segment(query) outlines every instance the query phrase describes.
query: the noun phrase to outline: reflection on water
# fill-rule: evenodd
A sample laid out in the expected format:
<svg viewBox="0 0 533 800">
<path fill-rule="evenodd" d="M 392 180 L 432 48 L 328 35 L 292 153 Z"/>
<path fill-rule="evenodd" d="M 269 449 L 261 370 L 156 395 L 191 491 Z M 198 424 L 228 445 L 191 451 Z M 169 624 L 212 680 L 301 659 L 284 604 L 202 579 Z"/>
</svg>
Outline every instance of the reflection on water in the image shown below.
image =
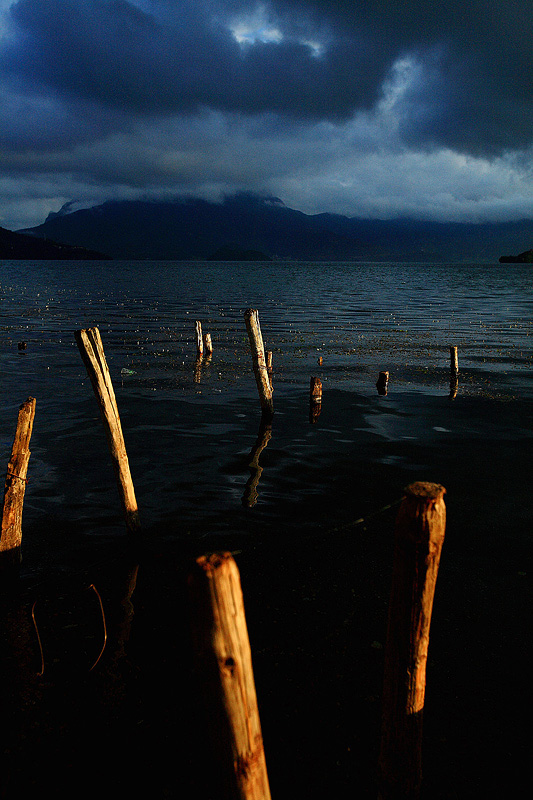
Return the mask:
<svg viewBox="0 0 533 800">
<path fill-rule="evenodd" d="M 250 453 L 248 466 L 250 470 L 250 476 L 246 484 L 242 499 L 242 505 L 250 509 L 255 505 L 258 499 L 258 486 L 263 470 L 259 463 L 259 459 L 262 452 L 267 446 L 272 436 L 272 418 L 262 415 L 256 442 L 253 447 Z"/>
</svg>

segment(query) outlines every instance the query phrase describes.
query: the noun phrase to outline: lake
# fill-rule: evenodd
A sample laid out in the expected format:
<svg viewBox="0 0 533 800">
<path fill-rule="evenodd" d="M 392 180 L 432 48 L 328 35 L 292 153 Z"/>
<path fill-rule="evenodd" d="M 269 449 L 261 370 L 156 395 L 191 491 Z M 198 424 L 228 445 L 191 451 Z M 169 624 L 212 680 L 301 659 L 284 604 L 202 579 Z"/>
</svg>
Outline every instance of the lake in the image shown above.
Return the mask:
<svg viewBox="0 0 533 800">
<path fill-rule="evenodd" d="M 495 786 L 521 767 L 525 752 L 516 731 L 532 648 L 529 633 L 531 533 L 531 454 L 533 395 L 533 271 L 530 265 L 341 263 L 89 262 L 5 262 L 0 262 L 0 366 L 1 376 L 0 453 L 7 467 L 19 405 L 30 395 L 37 403 L 24 509 L 22 578 L 28 599 L 53 580 L 84 573 L 92 563 L 111 563 L 122 545 L 125 530 L 98 408 L 74 338 L 76 329 L 98 326 L 113 381 L 142 522 L 154 551 L 146 575 L 165 573 L 157 593 L 149 580 L 136 592 L 139 610 L 153 609 L 170 590 L 169 565 L 187 554 L 224 547 L 238 551 L 259 684 L 268 700 L 263 719 L 267 755 L 278 796 L 306 796 L 310 786 L 321 786 L 337 798 L 350 796 L 354 779 L 361 783 L 361 796 L 374 796 L 372 762 L 379 716 L 379 686 L 395 506 L 405 485 L 419 479 L 445 485 L 448 521 L 433 624 L 426 729 L 427 798 L 468 797 L 482 785 Z M 257 307 L 265 346 L 273 354 L 274 420 L 265 438 L 243 313 Z M 329 744 L 313 754 L 318 738 L 303 697 L 313 691 Z M 213 337 L 212 359 L 196 364 L 195 320 Z M 321 416 L 309 421 L 309 377 L 323 380 Z M 129 655 L 140 674 L 150 674 L 140 641 L 148 635 L 142 623 Z M 459 377 L 456 397 L 449 397 L 450 344 L 458 347 Z M 288 779 L 285 758 L 293 736 L 302 737 Z M 471 740 L 481 741 L 482 781 L 471 757 Z M 388 393 L 378 395 L 375 382 L 383 369 L 389 372 Z M 160 639 L 168 643 L 168 616 L 159 612 Z M 159 791 L 172 791 L 172 776 L 163 769 Z M 140 750 L 154 733 L 155 722 L 135 745 Z"/>
</svg>

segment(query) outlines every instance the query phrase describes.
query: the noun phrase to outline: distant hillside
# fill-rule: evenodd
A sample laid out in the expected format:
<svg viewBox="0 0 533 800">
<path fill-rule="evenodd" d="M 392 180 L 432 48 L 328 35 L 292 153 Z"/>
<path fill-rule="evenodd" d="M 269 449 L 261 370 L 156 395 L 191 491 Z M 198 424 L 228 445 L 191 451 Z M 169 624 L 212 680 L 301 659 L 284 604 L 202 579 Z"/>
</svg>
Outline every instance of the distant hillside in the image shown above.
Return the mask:
<svg viewBox="0 0 533 800">
<path fill-rule="evenodd" d="M 89 250 L 82 247 L 61 244 L 57 242 L 11 231 L 0 227 L 0 260 L 53 260 L 57 259 L 70 260 L 100 260 L 108 258 L 100 253 Z"/>
<path fill-rule="evenodd" d="M 533 249 L 523 252 L 518 255 L 510 256 L 501 256 L 499 260 L 500 263 L 533 263 Z"/>
<path fill-rule="evenodd" d="M 95 207 L 71 212 L 68 205 L 62 213 L 50 215 L 44 223 L 26 232 L 107 253 L 118 259 L 187 260 L 208 259 L 222 247 L 237 251 L 259 251 L 269 258 L 326 261 L 358 260 L 373 261 L 460 261 L 497 262 L 502 252 L 518 252 L 526 241 L 533 241 L 533 220 L 499 224 L 472 224 L 444 223 L 410 220 L 366 220 L 331 214 L 308 215 L 287 207 L 279 199 L 238 195 L 218 204 L 202 200 L 136 201 L 111 201 Z"/>
</svg>

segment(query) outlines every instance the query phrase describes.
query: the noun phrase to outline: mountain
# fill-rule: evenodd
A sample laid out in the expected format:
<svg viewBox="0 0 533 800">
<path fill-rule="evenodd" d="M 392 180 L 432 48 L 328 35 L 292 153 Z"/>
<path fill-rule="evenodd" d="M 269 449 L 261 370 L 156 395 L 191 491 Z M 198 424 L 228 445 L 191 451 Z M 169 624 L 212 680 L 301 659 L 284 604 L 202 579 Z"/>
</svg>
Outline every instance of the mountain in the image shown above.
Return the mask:
<svg viewBox="0 0 533 800">
<path fill-rule="evenodd" d="M 501 252 L 519 251 L 524 241 L 533 241 L 533 220 L 496 224 L 491 223 L 471 224 L 430 222 L 410 219 L 370 220 L 331 214 L 308 215 L 285 206 L 280 199 L 241 194 L 219 203 L 196 199 L 180 199 L 161 201 L 110 201 L 94 207 L 70 211 L 70 205 L 60 213 L 50 215 L 43 224 L 22 232 L 108 253 L 115 259 L 192 260 L 208 259 L 222 248 L 236 251 L 255 250 L 271 258 L 324 261 L 360 260 L 373 261 L 462 261 L 497 262 Z"/>
<path fill-rule="evenodd" d="M 88 250 L 82 247 L 67 245 L 46 239 L 11 231 L 0 227 L 0 260 L 52 260 L 56 259 L 71 260 L 100 260 L 108 258 L 101 253 Z"/>
<path fill-rule="evenodd" d="M 500 263 L 533 263 L 533 249 L 523 252 L 518 255 L 514 256 L 502 256 L 498 259 Z"/>
</svg>

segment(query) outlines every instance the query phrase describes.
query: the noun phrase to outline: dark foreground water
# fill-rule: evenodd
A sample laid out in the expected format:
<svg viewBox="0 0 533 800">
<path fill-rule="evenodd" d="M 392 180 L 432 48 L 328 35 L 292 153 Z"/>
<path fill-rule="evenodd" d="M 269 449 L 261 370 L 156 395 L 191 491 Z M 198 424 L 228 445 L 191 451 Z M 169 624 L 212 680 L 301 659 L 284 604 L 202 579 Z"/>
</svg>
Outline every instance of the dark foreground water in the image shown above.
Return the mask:
<svg viewBox="0 0 533 800">
<path fill-rule="evenodd" d="M 197 711 L 184 625 L 184 577 L 191 556 L 222 547 L 235 550 L 243 584 L 273 797 L 374 797 L 384 635 L 391 562 L 395 503 L 405 485 L 415 480 L 437 481 L 447 488 L 448 525 L 434 609 L 425 715 L 425 798 L 502 797 L 526 767 L 530 744 L 522 733 L 531 657 L 531 453 L 533 394 L 533 272 L 528 265 L 111 263 L 5 262 L 0 264 L 0 457 L 7 466 L 19 404 L 30 395 L 38 399 L 25 503 L 20 605 L 6 601 L 7 674 L 16 676 L 17 691 L 7 690 L 15 732 L 3 746 L 10 763 L 3 796 L 54 786 L 66 796 L 90 778 L 101 797 L 145 788 L 151 797 L 219 797 L 209 786 L 209 755 Z M 147 544 L 139 559 L 126 549 L 124 525 L 97 405 L 73 336 L 74 329 L 99 326 L 114 385 Z M 258 307 L 265 346 L 273 352 L 275 413 L 271 430 L 263 432 L 243 315 L 247 307 Z M 194 320 L 213 336 L 213 359 L 196 365 Z M 310 424 L 308 396 L 311 374 L 324 382 L 320 418 Z M 101 621 L 92 582 L 102 598 L 109 630 L 107 648 L 95 671 L 86 672 L 101 648 Z M 456 399 L 449 398 L 449 345 L 458 345 L 460 374 Z M 390 371 L 388 395 L 378 396 L 375 384 L 380 370 Z M 32 614 L 43 639 L 44 675 Z M 132 606 L 122 602 L 133 585 Z M 189 746 L 176 744 L 185 729 Z"/>
</svg>

